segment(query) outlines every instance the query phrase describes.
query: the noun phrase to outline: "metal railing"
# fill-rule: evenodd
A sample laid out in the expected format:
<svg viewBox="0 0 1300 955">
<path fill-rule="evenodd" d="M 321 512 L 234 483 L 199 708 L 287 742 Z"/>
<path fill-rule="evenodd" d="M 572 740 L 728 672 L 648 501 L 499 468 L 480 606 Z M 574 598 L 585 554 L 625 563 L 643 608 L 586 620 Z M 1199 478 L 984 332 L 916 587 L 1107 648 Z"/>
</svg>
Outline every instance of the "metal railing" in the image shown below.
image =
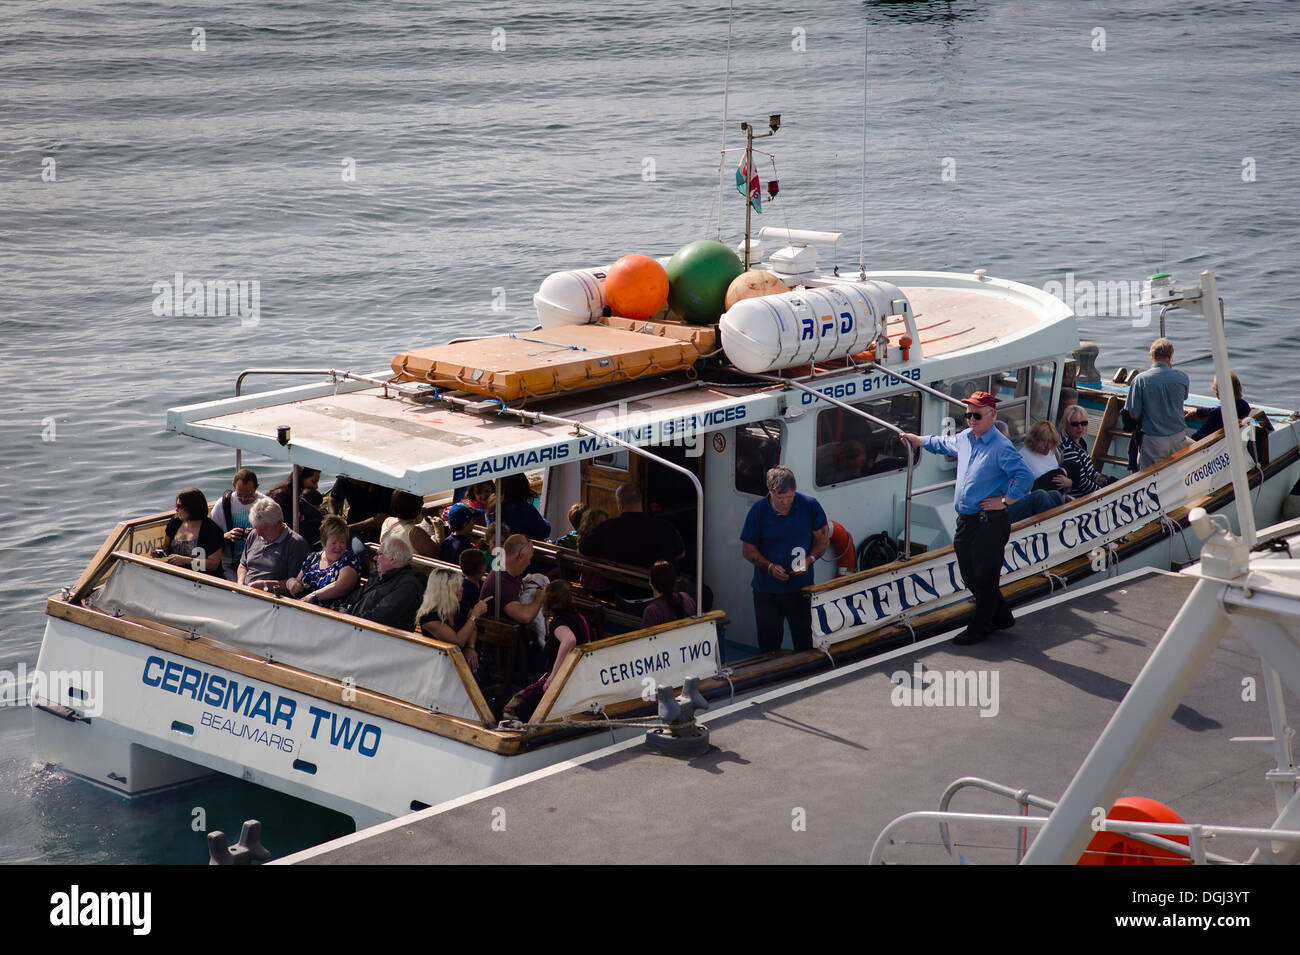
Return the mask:
<svg viewBox="0 0 1300 955">
<path fill-rule="evenodd" d="M 884 827 L 873 845 L 869 861 L 872 865 L 883 864 L 882 856 L 895 831 L 910 822 L 938 822 L 944 847 L 958 865 L 965 861 L 956 851 L 948 826 L 949 822 L 960 821 L 1018 829 L 1017 862 L 1022 861 L 1028 848 L 1029 829 L 1041 829 L 1052 817 L 1027 815 L 1031 807 L 1054 813 L 1057 807 L 1056 802 L 1029 792 L 977 777 L 961 777 L 945 788 L 938 810 L 909 812 L 897 817 Z M 1145 821 L 1117 820 L 1106 818 L 1097 831 L 1127 835 L 1133 840 L 1189 859 L 1195 864 L 1236 864 L 1236 860 L 1207 851 L 1205 841 L 1218 837 L 1237 837 L 1262 842 L 1292 842 L 1300 844 L 1300 831 L 1295 830 Z M 954 812 L 948 808 L 955 794 L 964 788 L 975 788 L 1014 800 L 1020 807 L 1020 814 Z M 1162 837 L 1168 835 L 1188 836 L 1188 845 Z"/>
</svg>

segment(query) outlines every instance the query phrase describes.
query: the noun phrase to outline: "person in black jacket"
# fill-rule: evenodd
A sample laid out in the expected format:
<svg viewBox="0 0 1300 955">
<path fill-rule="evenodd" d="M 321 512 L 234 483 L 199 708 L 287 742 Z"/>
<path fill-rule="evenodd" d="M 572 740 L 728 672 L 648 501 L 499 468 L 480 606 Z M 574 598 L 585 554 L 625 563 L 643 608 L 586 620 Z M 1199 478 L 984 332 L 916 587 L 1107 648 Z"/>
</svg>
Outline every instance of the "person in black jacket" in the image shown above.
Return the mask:
<svg viewBox="0 0 1300 955">
<path fill-rule="evenodd" d="M 1220 398 L 1220 407 L 1209 412 L 1204 424 L 1192 437 L 1192 441 L 1198 441 L 1214 433 L 1224 426 L 1222 401 L 1216 376 L 1212 388 L 1215 396 Z M 1237 417 L 1239 422 L 1250 414 L 1251 408 L 1248 402 L 1244 400 L 1241 382 L 1235 372 L 1230 372 Z"/>
<path fill-rule="evenodd" d="M 378 573 L 369 579 L 361 591 L 351 610 L 353 615 L 387 626 L 402 630 L 414 630 L 417 611 L 420 605 L 426 584 L 424 576 L 410 566 L 412 554 L 409 544 L 397 537 L 389 537 L 381 544 L 377 560 Z"/>
</svg>

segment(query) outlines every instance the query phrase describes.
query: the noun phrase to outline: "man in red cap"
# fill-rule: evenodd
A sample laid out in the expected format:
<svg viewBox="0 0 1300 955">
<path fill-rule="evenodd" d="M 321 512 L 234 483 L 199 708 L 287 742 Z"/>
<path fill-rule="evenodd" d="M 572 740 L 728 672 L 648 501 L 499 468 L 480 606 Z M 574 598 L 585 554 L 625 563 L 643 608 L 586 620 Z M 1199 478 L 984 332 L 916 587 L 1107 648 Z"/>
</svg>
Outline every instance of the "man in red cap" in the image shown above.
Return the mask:
<svg viewBox="0 0 1300 955">
<path fill-rule="evenodd" d="M 1031 472 L 1009 439 L 994 427 L 997 400 L 988 392 L 978 391 L 966 399 L 966 429 L 951 437 L 903 433 L 900 438 L 911 447 L 957 457 L 958 463 L 954 501 L 957 517 L 954 547 L 961 575 L 976 602 L 974 617 L 966 629 L 953 642 L 964 646 L 984 640 L 992 630 L 1012 627 L 1015 620 L 1000 591 L 1000 577 L 1010 524 L 1006 511 L 1007 506 L 1030 492 L 1033 482 Z"/>
</svg>

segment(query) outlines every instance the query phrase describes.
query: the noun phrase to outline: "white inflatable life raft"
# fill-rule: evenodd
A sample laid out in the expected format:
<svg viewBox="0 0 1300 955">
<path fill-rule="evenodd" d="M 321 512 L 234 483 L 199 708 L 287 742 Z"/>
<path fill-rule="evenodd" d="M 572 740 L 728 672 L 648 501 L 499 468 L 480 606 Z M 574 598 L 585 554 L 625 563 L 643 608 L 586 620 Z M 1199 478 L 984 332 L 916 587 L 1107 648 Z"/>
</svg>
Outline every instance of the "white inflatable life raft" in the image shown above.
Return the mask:
<svg viewBox="0 0 1300 955">
<path fill-rule="evenodd" d="M 721 316 L 720 323 L 723 350 L 736 367 L 751 374 L 819 361 L 845 357 L 866 349 L 885 327 L 888 317 L 910 307 L 902 291 L 891 283 L 873 280 L 859 283 L 843 283 L 742 300 Z"/>
</svg>

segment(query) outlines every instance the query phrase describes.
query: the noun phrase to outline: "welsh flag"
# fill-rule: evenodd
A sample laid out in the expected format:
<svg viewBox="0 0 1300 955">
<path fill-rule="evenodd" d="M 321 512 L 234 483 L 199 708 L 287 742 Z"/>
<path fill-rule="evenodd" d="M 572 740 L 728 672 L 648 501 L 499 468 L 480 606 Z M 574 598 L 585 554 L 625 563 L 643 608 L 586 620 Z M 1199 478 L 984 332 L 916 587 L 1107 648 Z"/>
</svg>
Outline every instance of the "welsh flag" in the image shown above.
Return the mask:
<svg viewBox="0 0 1300 955">
<path fill-rule="evenodd" d="M 736 172 L 736 188 L 741 195 L 747 197 L 754 211 L 761 213 L 761 184 L 757 172 L 749 168 L 746 159 L 742 158 L 741 163 Z M 748 190 L 745 186 L 748 181 Z"/>
</svg>

